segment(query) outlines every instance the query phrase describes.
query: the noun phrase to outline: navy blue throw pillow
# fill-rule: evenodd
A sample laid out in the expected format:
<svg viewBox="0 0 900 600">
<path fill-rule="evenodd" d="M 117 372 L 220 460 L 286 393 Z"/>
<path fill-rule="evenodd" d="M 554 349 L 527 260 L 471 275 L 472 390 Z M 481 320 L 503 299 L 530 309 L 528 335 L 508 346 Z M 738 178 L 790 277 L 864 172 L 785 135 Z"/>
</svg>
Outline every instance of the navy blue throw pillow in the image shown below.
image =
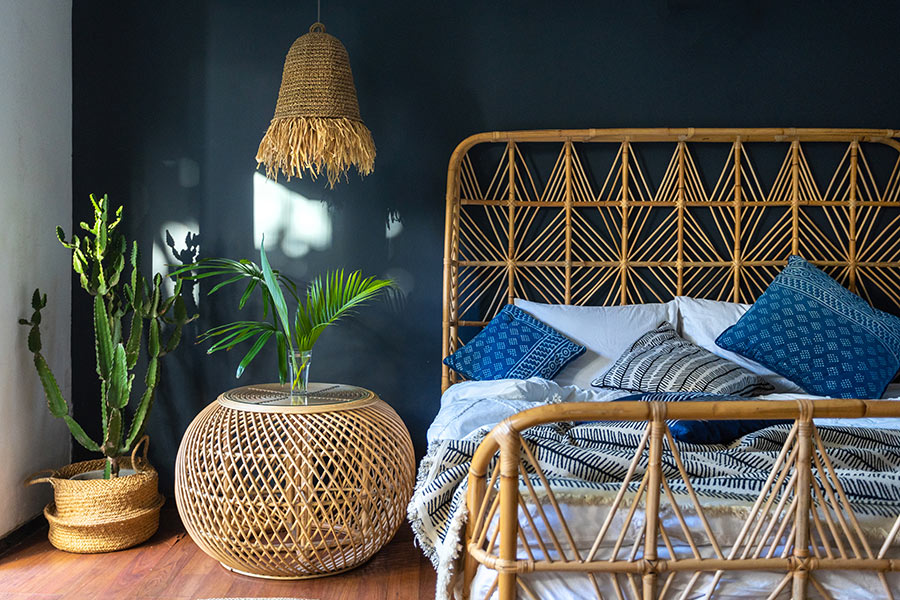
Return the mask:
<svg viewBox="0 0 900 600">
<path fill-rule="evenodd" d="M 717 444 L 726 445 L 743 436 L 776 424 L 793 423 L 789 420 L 742 419 L 744 420 L 668 420 L 667 424 L 674 439 L 681 442 L 696 444 Z M 648 393 L 629 396 L 615 400 L 618 401 L 677 402 L 682 401 L 747 401 L 746 397 L 731 395 L 721 395 L 702 392 L 684 392 L 680 393 Z"/>
<path fill-rule="evenodd" d="M 550 380 L 568 363 L 585 352 L 585 347 L 571 341 L 552 328 L 512 305 L 506 305 L 492 321 L 468 343 L 456 352 L 444 359 L 444 364 L 471 380 L 524 379 L 537 376 Z"/>
<path fill-rule="evenodd" d="M 846 289 L 825 273 L 798 256 L 791 256 L 786 267 L 737 323 L 724 331 L 716 340 L 717 345 L 751 359 L 786 377 L 810 393 L 825 396 L 868 399 L 881 398 L 886 388 L 900 368 L 900 319 L 871 307 L 866 301 Z"/>
</svg>

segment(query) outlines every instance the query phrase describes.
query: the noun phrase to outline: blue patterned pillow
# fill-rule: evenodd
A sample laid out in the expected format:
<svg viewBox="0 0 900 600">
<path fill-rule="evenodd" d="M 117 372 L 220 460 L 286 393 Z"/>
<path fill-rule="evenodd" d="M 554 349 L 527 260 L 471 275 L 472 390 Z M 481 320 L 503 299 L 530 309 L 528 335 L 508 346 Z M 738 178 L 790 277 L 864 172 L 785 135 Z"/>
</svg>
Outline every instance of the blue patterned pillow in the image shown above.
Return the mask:
<svg viewBox="0 0 900 600">
<path fill-rule="evenodd" d="M 900 367 L 900 319 L 876 309 L 799 256 L 791 256 L 787 266 L 737 323 L 724 331 L 716 340 L 717 345 L 756 361 L 786 377 L 807 391 L 818 395 L 849 398 L 880 398 Z"/>
<path fill-rule="evenodd" d="M 538 376 L 549 380 L 569 362 L 585 352 L 585 347 L 576 344 L 522 310 L 508 304 L 494 319 L 465 346 L 444 359 L 444 363 L 467 378 L 475 380 L 492 380 L 508 378 L 521 379 Z"/>
</svg>

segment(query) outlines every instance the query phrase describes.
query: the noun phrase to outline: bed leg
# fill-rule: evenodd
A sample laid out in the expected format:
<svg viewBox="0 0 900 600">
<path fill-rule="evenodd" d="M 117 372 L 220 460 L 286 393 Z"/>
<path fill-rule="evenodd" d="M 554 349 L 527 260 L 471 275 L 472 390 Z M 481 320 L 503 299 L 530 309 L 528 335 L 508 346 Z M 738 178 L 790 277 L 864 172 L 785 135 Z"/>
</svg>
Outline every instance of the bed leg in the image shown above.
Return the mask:
<svg viewBox="0 0 900 600">
<path fill-rule="evenodd" d="M 798 420 L 798 453 L 796 462 L 797 476 L 795 491 L 797 502 L 795 516 L 795 534 L 793 552 L 793 556 L 795 560 L 792 583 L 792 599 L 801 600 L 807 597 L 806 593 L 808 580 L 809 540 L 809 528 L 810 510 L 816 510 L 811 505 L 811 495 L 812 427 L 812 409 L 810 401 L 806 400 L 801 403 L 801 416 Z"/>
<path fill-rule="evenodd" d="M 792 600 L 803 600 L 807 598 L 806 591 L 808 578 L 806 571 L 794 571 L 792 578 Z"/>
<path fill-rule="evenodd" d="M 508 429 L 500 440 L 500 560 L 507 564 L 515 561 L 517 557 L 518 533 L 518 511 L 520 440 L 518 433 Z M 498 578 L 499 600 L 514 600 L 517 595 L 517 572 L 505 569 L 500 571 Z"/>
<path fill-rule="evenodd" d="M 653 419 L 650 425 L 651 430 L 649 447 L 648 466 L 649 479 L 646 498 L 646 528 L 645 532 L 644 557 L 645 564 L 649 566 L 650 570 L 645 571 L 642 577 L 643 587 L 643 600 L 656 600 L 658 590 L 658 576 L 656 570 L 658 540 L 660 495 L 661 487 L 661 466 L 662 440 L 666 432 L 665 415 L 665 406 L 661 403 L 653 403 L 652 409 Z"/>
<path fill-rule="evenodd" d="M 474 530 L 468 532 L 465 538 L 464 545 L 463 581 L 462 600 L 469 600 L 471 587 L 478 564 L 468 550 L 468 543 L 474 538 Z M 470 514 L 470 520 L 475 517 Z"/>
</svg>

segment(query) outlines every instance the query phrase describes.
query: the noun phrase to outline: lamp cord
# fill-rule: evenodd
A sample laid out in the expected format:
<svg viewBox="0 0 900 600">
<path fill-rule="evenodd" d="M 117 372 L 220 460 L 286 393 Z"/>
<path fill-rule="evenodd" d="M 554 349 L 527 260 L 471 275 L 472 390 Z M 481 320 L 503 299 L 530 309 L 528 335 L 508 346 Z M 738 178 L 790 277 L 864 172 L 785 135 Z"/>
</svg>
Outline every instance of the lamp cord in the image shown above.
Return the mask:
<svg viewBox="0 0 900 600">
<path fill-rule="evenodd" d="M 317 22 L 321 22 L 321 0 L 317 0 Z"/>
</svg>

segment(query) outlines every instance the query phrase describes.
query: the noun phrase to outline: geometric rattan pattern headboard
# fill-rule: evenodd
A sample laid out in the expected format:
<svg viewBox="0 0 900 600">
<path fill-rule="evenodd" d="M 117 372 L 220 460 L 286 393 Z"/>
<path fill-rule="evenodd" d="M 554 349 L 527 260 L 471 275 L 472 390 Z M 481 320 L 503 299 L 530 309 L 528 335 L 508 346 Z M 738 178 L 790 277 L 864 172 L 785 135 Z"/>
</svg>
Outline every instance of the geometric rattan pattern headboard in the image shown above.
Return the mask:
<svg viewBox="0 0 900 600">
<path fill-rule="evenodd" d="M 792 253 L 801 255 L 880 308 L 893 312 L 900 310 L 900 148 L 896 131 L 829 129 L 589 129 L 483 133 L 466 139 L 453 152 L 448 171 L 445 241 L 442 357 L 449 355 L 516 297 L 551 303 L 603 305 L 667 301 L 678 294 L 750 303 L 765 289 Z M 443 366 L 443 389 L 455 381 L 455 374 Z M 768 178 L 755 164 L 755 159 L 770 165 Z"/>
</svg>

